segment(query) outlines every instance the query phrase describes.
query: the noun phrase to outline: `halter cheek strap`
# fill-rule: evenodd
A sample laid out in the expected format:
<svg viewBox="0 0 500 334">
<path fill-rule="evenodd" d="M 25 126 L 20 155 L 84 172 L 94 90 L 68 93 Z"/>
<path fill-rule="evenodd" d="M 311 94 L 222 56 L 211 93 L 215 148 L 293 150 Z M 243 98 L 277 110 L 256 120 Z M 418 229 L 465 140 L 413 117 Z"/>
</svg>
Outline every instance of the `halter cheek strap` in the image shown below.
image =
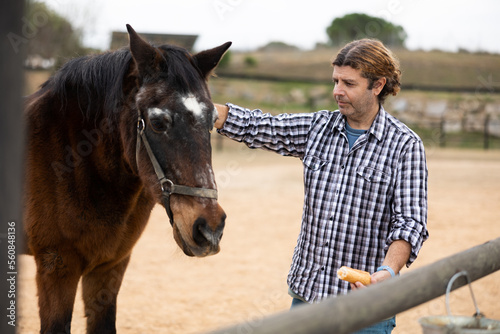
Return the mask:
<svg viewBox="0 0 500 334">
<path fill-rule="evenodd" d="M 137 126 L 136 158 L 137 167 L 138 165 L 141 142 L 142 141 L 152 164 L 159 181 L 162 193 L 162 200 L 171 224 L 173 227 L 173 214 L 170 207 L 170 196 L 173 194 L 192 196 L 205 198 L 218 199 L 218 193 L 216 189 L 212 189 L 192 187 L 174 184 L 171 180 L 167 179 L 150 146 L 145 131 L 145 123 L 139 112 Z"/>
</svg>

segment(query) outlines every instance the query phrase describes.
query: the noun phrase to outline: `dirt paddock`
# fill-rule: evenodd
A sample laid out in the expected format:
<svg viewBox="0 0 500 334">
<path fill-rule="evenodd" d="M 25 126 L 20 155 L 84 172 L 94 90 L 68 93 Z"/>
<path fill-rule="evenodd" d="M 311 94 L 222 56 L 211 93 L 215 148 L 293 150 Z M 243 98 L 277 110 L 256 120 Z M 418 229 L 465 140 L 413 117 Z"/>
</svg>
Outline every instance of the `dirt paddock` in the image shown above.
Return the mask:
<svg viewBox="0 0 500 334">
<path fill-rule="evenodd" d="M 298 159 L 281 157 L 272 153 L 250 150 L 225 141 L 223 153 L 214 152 L 214 166 L 220 191 L 219 200 L 228 216 L 220 253 L 212 257 L 201 259 L 186 257 L 177 247 L 165 212 L 161 206 L 155 208 L 144 234 L 135 247 L 118 299 L 117 329 L 120 334 L 155 333 L 200 333 L 242 322 L 242 333 L 250 333 L 260 317 L 288 310 L 292 299 L 287 295 L 286 278 L 299 229 L 302 203 L 302 166 Z M 418 259 L 410 269 L 404 269 L 402 274 L 500 236 L 500 152 L 438 150 L 432 147 L 427 149 L 429 173 L 429 222 L 430 238 L 425 244 Z M 21 255 L 21 264 L 18 333 L 37 333 L 39 329 L 34 260 L 30 257 Z M 489 318 L 500 319 L 500 271 L 472 283 L 480 310 Z M 397 315 L 397 333 L 422 333 L 417 319 L 424 316 L 446 314 L 444 296 Z M 455 314 L 472 316 L 474 308 L 467 289 L 462 288 L 452 293 L 451 308 Z M 84 333 L 85 322 L 80 290 L 77 296 L 72 325 L 73 333 Z"/>
</svg>

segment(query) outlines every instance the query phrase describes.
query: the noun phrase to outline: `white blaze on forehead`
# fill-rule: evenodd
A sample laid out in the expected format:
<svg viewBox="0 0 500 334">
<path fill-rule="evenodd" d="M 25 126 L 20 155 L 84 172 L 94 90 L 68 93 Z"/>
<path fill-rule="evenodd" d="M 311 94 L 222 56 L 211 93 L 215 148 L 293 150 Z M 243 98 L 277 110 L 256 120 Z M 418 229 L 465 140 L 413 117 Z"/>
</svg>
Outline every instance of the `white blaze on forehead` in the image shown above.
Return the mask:
<svg viewBox="0 0 500 334">
<path fill-rule="evenodd" d="M 196 117 L 201 117 L 203 114 L 203 109 L 207 107 L 204 103 L 198 102 L 198 101 L 194 95 L 190 94 L 188 96 L 184 97 L 182 97 L 182 102 L 187 110 L 191 111 Z"/>
</svg>

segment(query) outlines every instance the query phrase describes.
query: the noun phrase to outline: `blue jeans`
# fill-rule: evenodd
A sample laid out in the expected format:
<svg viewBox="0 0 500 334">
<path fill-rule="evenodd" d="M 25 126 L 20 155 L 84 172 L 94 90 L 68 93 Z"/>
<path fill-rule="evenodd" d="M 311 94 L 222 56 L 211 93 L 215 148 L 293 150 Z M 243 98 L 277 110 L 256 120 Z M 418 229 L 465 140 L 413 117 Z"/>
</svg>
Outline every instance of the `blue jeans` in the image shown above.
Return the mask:
<svg viewBox="0 0 500 334">
<path fill-rule="evenodd" d="M 382 321 L 371 326 L 355 332 L 351 334 L 390 334 L 396 325 L 395 316 L 391 318 L 383 321 Z M 297 298 L 293 298 L 291 308 L 294 308 L 301 305 L 306 304 L 305 302 Z"/>
</svg>

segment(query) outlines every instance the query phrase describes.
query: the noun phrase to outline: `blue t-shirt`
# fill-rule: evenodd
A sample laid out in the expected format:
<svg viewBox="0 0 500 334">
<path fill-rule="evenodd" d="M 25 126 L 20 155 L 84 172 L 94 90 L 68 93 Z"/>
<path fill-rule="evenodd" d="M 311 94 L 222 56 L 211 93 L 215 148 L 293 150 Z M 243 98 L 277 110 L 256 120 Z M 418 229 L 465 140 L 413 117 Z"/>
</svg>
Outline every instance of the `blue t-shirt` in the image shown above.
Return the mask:
<svg viewBox="0 0 500 334">
<path fill-rule="evenodd" d="M 356 129 L 351 128 L 347 122 L 347 120 L 345 123 L 345 127 L 349 144 L 349 149 L 351 149 L 354 144 L 359 137 L 366 132 L 366 130 L 362 130 Z"/>
</svg>

